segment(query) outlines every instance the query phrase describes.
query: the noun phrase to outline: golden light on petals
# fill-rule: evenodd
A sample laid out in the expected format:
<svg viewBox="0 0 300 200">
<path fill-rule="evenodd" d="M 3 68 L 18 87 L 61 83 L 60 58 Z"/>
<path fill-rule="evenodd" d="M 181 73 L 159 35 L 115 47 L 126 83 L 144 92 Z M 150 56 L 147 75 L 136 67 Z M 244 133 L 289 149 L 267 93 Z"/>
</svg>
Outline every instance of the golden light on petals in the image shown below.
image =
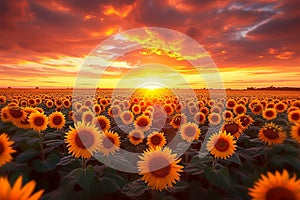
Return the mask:
<svg viewBox="0 0 300 200">
<path fill-rule="evenodd" d="M 260 129 L 260 130 L 258 134 L 259 139 L 265 143 L 269 144 L 267 145 L 279 144 L 283 143 L 286 137 L 286 133 L 282 131 L 282 130 L 279 126 L 274 124 L 275 123 L 269 123 L 265 125 Z"/>
<path fill-rule="evenodd" d="M 228 134 L 225 132 L 220 131 L 219 133 L 214 133 L 214 134 L 210 136 L 209 140 L 206 146 L 206 149 L 216 158 L 226 159 L 232 156 L 234 152 L 236 149 L 236 144 L 235 146 L 236 141 L 232 135 Z"/>
<path fill-rule="evenodd" d="M 296 175 L 292 176 L 289 175 L 288 171 L 284 169 L 282 173 L 278 172 L 280 171 L 275 171 L 275 173 L 268 172 L 266 175 L 261 175 L 261 178 L 255 182 L 253 188 L 249 188 L 249 192 L 248 193 L 251 197 L 254 200 L 299 200 L 300 198 L 300 180 L 296 178 Z"/>
<path fill-rule="evenodd" d="M 14 143 L 14 142 L 9 140 L 9 138 L 7 134 L 4 133 L 0 135 L 0 167 L 11 161 L 14 158 L 10 155 L 16 151 L 12 148 L 12 146 Z"/>
<path fill-rule="evenodd" d="M 169 187 L 173 187 L 173 184 L 180 180 L 180 176 L 179 172 L 182 172 L 183 166 L 178 164 L 182 159 L 176 159 L 176 154 L 172 154 L 171 149 L 167 148 L 161 149 L 162 148 L 150 149 L 146 150 L 140 157 L 140 161 L 138 161 L 138 169 L 140 174 L 143 175 L 142 180 L 144 180 L 153 190 L 157 190 L 161 191 Z"/>
<path fill-rule="evenodd" d="M 99 151 L 105 156 L 114 155 L 116 151 L 118 151 L 120 148 L 120 138 L 118 134 L 114 132 L 110 131 L 106 131 L 102 134 L 100 134 L 100 146 Z"/>
<path fill-rule="evenodd" d="M 182 139 L 188 141 L 186 142 L 191 142 L 191 141 L 199 139 L 199 137 L 201 133 L 200 129 L 199 129 L 197 124 L 189 122 L 190 123 L 186 123 L 181 126 L 180 131 L 180 135 Z"/>
<path fill-rule="evenodd" d="M 129 140 L 133 145 L 137 145 L 143 142 L 144 137 L 145 137 L 143 132 L 138 130 L 132 130 L 128 135 Z"/>
<path fill-rule="evenodd" d="M 163 147 L 166 143 L 166 139 L 163 132 L 156 132 L 156 131 L 148 135 L 147 140 L 147 145 L 150 147 L 154 148 L 159 147 Z"/>
</svg>

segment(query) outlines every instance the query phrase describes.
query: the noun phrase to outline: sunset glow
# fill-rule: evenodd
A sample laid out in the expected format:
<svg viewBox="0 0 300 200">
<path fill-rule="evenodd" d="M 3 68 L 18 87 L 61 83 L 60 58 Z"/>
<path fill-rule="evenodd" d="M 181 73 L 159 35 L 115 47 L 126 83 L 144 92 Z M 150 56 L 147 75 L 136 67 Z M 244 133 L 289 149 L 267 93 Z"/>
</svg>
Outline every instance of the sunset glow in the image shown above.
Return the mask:
<svg viewBox="0 0 300 200">
<path fill-rule="evenodd" d="M 298 87 L 300 83 L 300 56 L 299 38 L 300 30 L 298 24 L 300 18 L 299 1 L 295 0 L 281 1 L 260 0 L 255 2 L 233 1 L 184 1 L 180 0 L 160 1 L 145 1 L 141 0 L 125 1 L 57 1 L 11 1 L 5 0 L 0 3 L 1 10 L 0 29 L 1 42 L 0 47 L 0 87 L 73 87 L 76 81 L 78 73 L 91 52 L 102 42 L 116 34 L 135 28 L 148 27 L 160 27 L 177 31 L 190 37 L 201 45 L 206 50 L 189 58 L 211 57 L 217 68 L 225 88 L 236 88 L 276 86 Z M 154 32 L 146 31 L 149 37 L 154 36 L 157 40 L 145 41 L 138 37 L 129 38 L 138 43 L 149 42 L 156 47 L 151 49 L 141 49 L 130 53 L 111 62 L 107 62 L 105 73 L 101 77 L 94 77 L 94 72 L 101 69 L 97 68 L 86 72 L 86 87 L 95 79 L 100 84 L 96 85 L 101 88 L 135 88 L 146 82 L 157 82 L 165 85 L 170 88 L 199 88 L 208 87 L 205 78 L 210 76 L 209 72 L 199 73 L 196 68 L 186 61 L 188 57 L 182 57 L 183 54 L 192 54 L 192 50 L 184 46 L 182 41 L 173 41 L 169 36 L 157 37 Z M 166 66 L 154 67 L 149 70 L 138 70 L 143 66 L 152 63 Z M 167 43 L 169 47 L 163 51 L 160 47 Z M 151 85 L 146 88 L 154 88 L 160 86 Z M 114 44 L 105 48 L 115 48 Z"/>
</svg>

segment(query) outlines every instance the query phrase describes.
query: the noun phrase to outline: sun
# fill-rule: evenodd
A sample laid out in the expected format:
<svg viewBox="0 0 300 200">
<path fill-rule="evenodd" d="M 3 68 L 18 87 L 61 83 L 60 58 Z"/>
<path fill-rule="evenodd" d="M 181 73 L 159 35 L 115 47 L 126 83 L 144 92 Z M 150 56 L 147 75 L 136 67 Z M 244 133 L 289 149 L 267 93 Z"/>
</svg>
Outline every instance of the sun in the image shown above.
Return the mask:
<svg viewBox="0 0 300 200">
<path fill-rule="evenodd" d="M 140 86 L 140 88 L 147 89 L 152 91 L 158 89 L 164 88 L 164 85 L 160 84 L 162 83 L 154 82 L 147 82 L 143 84 Z"/>
</svg>

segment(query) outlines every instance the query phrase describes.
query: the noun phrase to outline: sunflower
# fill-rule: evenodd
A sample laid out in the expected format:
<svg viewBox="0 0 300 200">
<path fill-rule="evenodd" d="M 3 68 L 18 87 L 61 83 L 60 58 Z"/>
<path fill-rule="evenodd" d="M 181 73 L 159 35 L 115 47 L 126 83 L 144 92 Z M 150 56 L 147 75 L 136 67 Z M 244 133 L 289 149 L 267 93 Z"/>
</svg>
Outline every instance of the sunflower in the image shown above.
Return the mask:
<svg viewBox="0 0 300 200">
<path fill-rule="evenodd" d="M 6 102 L 6 97 L 1 95 L 0 98 L 0 105 L 7 103 Z"/>
<path fill-rule="evenodd" d="M 30 123 L 32 129 L 34 129 L 36 131 L 40 132 L 46 130 L 48 123 L 48 119 L 44 114 L 39 112 L 37 112 L 30 114 L 30 115 L 28 119 L 29 124 Z"/>
<path fill-rule="evenodd" d="M 224 120 L 228 120 L 233 119 L 234 115 L 230 110 L 225 110 L 222 114 L 222 116 Z"/>
<path fill-rule="evenodd" d="M 233 137 L 238 138 L 239 138 L 243 131 L 243 126 L 242 126 L 240 121 L 236 119 L 231 119 L 233 120 L 228 120 L 223 124 L 221 129 L 222 131 L 232 135 Z"/>
<path fill-rule="evenodd" d="M 147 145 L 150 147 L 154 147 L 152 148 L 159 147 L 163 147 L 166 143 L 166 139 L 163 132 L 157 132 L 155 131 L 148 135 L 147 140 Z"/>
<path fill-rule="evenodd" d="M 243 115 L 239 115 L 236 117 L 237 118 L 235 119 L 240 121 L 243 128 L 246 129 L 251 125 L 254 121 L 252 117 L 248 115 L 242 114 Z"/>
<path fill-rule="evenodd" d="M 220 107 L 216 106 L 214 108 L 213 106 L 210 110 L 210 113 L 216 113 L 220 114 L 222 111 L 222 109 Z"/>
<path fill-rule="evenodd" d="M 7 107 L 3 107 L 1 110 L 1 121 L 4 122 L 8 122 L 12 120 L 10 117 L 9 110 L 9 108 Z"/>
<path fill-rule="evenodd" d="M 64 99 L 62 102 L 64 108 L 70 108 L 72 104 L 71 103 L 69 99 Z"/>
<path fill-rule="evenodd" d="M 74 121 L 74 114 L 73 110 L 71 110 L 67 113 L 68 119 L 69 119 L 73 121 Z"/>
<path fill-rule="evenodd" d="M 229 109 L 233 109 L 236 105 L 237 104 L 235 100 L 233 99 L 228 99 L 226 102 L 226 108 Z"/>
<path fill-rule="evenodd" d="M 98 127 L 99 130 L 104 132 L 110 129 L 111 125 L 110 126 L 110 121 L 106 116 L 102 115 L 101 115 L 97 117 L 96 117 L 93 122 L 93 124 L 97 127 Z"/>
<path fill-rule="evenodd" d="M 144 180 L 153 190 L 157 190 L 161 191 L 168 187 L 172 187 L 174 183 L 180 179 L 180 175 L 179 172 L 182 172 L 183 166 L 178 164 L 182 159 L 175 159 L 177 154 L 172 154 L 172 150 L 166 147 L 162 150 L 161 148 L 151 149 L 146 150 L 139 158 L 142 159 L 138 163 L 139 174 L 143 175 L 142 180 Z"/>
<path fill-rule="evenodd" d="M 134 114 L 137 115 L 141 113 L 141 109 L 140 105 L 136 104 L 134 105 L 133 105 L 131 109 Z"/>
<path fill-rule="evenodd" d="M 176 114 L 172 119 L 170 123 L 170 124 L 174 129 L 178 129 L 182 123 L 183 124 L 187 122 L 187 120 L 185 114 L 183 114 L 179 113 L 181 114 Z"/>
<path fill-rule="evenodd" d="M 84 112 L 82 115 L 82 120 L 86 123 L 92 123 L 95 117 L 94 113 L 93 112 L 89 110 L 89 111 Z"/>
<path fill-rule="evenodd" d="M 22 176 L 19 176 L 16 181 L 12 187 L 11 186 L 8 179 L 3 177 L 0 177 L 0 183 L 1 187 L 0 192 L 0 199 L 5 200 L 20 200 L 18 199 L 27 200 L 39 200 L 42 195 L 44 191 L 45 190 L 39 190 L 39 191 L 35 193 L 31 193 L 33 192 L 36 185 L 36 183 L 35 181 L 31 181 L 22 187 L 22 180 L 23 180 Z"/>
<path fill-rule="evenodd" d="M 282 131 L 282 130 L 279 126 L 272 123 L 267 123 L 269 124 L 264 125 L 260 130 L 258 134 L 259 139 L 265 143 L 269 144 L 267 145 L 279 144 L 283 143 L 286 137 L 286 133 Z"/>
<path fill-rule="evenodd" d="M 15 120 L 19 121 L 27 119 L 26 118 L 26 114 L 23 110 L 23 109 L 17 106 L 12 106 L 14 107 L 8 107 L 8 117 L 11 121 L 15 121 Z"/>
<path fill-rule="evenodd" d="M 201 130 L 199 129 L 197 124 L 189 122 L 184 124 L 183 124 L 180 129 L 180 135 L 182 139 L 187 141 L 189 142 L 193 142 L 191 141 L 195 140 L 199 139 L 200 133 L 201 135 Z"/>
<path fill-rule="evenodd" d="M 262 113 L 263 118 L 267 120 L 271 120 L 276 118 L 277 116 L 276 110 L 273 108 L 269 108 L 265 109 Z"/>
<path fill-rule="evenodd" d="M 118 134 L 114 132 L 110 131 L 106 131 L 102 134 L 100 134 L 100 139 L 101 139 L 99 151 L 105 156 L 113 155 L 117 151 L 120 149 L 120 138 Z"/>
<path fill-rule="evenodd" d="M 174 112 L 174 110 L 172 106 L 170 105 L 172 104 L 166 104 L 165 106 L 164 104 L 164 109 L 165 113 L 169 116 L 173 114 Z"/>
<path fill-rule="evenodd" d="M 137 117 L 134 123 L 136 129 L 143 131 L 145 131 L 149 130 L 152 123 L 151 119 L 147 116 L 143 115 L 139 115 L 141 116 Z"/>
<path fill-rule="evenodd" d="M 102 110 L 100 105 L 98 104 L 94 104 L 93 108 L 93 112 L 97 115 L 99 115 L 100 114 Z"/>
<path fill-rule="evenodd" d="M 236 141 L 233 136 L 228 133 L 228 134 L 225 132 L 219 131 L 219 133 L 214 133 L 214 134 L 210 136 L 209 140 L 206 146 L 206 148 L 215 158 L 219 158 L 226 159 L 232 156 L 234 152 L 236 149 L 236 144 L 235 146 Z"/>
<path fill-rule="evenodd" d="M 209 109 L 206 107 L 202 107 L 201 109 L 200 107 L 200 112 L 206 115 L 210 114 L 209 113 Z"/>
<path fill-rule="evenodd" d="M 118 115 L 120 115 L 122 111 L 119 105 L 115 105 L 111 106 L 108 110 L 108 115 L 115 118 L 118 117 L 120 116 Z"/>
<path fill-rule="evenodd" d="M 300 180 L 296 178 L 296 174 L 292 177 L 290 177 L 288 171 L 284 169 L 282 173 L 278 171 L 277 171 L 273 174 L 269 171 L 266 176 L 261 174 L 261 178 L 257 181 L 254 184 L 253 188 L 249 188 L 249 194 L 253 200 L 299 200 L 300 198 Z"/>
<path fill-rule="evenodd" d="M 279 103 L 275 104 L 275 108 L 278 113 L 282 113 L 282 112 L 286 111 L 287 107 L 287 105 L 286 104 L 282 102 L 277 102 Z"/>
<path fill-rule="evenodd" d="M 215 125 L 216 125 L 220 124 L 221 120 L 221 118 L 220 114 L 214 113 L 210 114 L 209 113 L 208 119 L 210 124 Z"/>
<path fill-rule="evenodd" d="M 31 107 L 25 107 L 24 109 L 23 107 L 23 112 L 27 113 L 26 114 L 26 118 L 23 120 L 15 120 L 13 121 L 14 125 L 20 128 L 26 129 L 30 129 L 32 127 L 28 120 L 29 120 L 29 115 L 30 117 L 31 113 L 33 113 L 37 112 L 37 110 Z"/>
<path fill-rule="evenodd" d="M 129 140 L 133 145 L 137 145 L 143 142 L 144 137 L 144 133 L 142 131 L 136 130 L 132 130 L 129 134 L 128 136 Z"/>
<path fill-rule="evenodd" d="M 300 143 L 300 124 L 296 124 L 296 125 L 291 127 L 291 132 L 290 130 L 291 137 L 299 143 Z"/>
<path fill-rule="evenodd" d="M 99 102 L 101 103 L 99 104 L 105 107 L 109 104 L 108 100 L 105 98 L 101 98 Z"/>
<path fill-rule="evenodd" d="M 99 150 L 100 145 L 99 145 L 101 141 L 99 132 L 97 128 L 94 125 L 90 124 L 86 124 L 82 122 L 79 122 L 75 124 L 75 128 L 71 127 L 70 126 L 70 130 L 66 133 L 65 137 L 65 141 L 67 144 L 68 149 L 69 153 L 70 153 L 77 158 L 81 157 L 85 158 L 89 158 L 93 155 L 92 154 Z"/>
<path fill-rule="evenodd" d="M 120 115 L 121 121 L 122 119 L 123 124 L 128 125 L 133 123 L 134 117 L 133 113 L 129 111 L 123 111 Z"/>
<path fill-rule="evenodd" d="M 238 115 L 243 114 L 245 114 L 247 111 L 246 107 L 242 104 L 237 104 L 233 109 L 234 114 Z"/>
<path fill-rule="evenodd" d="M 10 141 L 8 136 L 6 136 L 8 135 L 4 133 L 0 135 L 0 167 L 11 161 L 14 158 L 10 155 L 16 151 L 11 147 L 14 143 L 13 141 Z M 1 194 L 0 196 L 1 198 Z"/>
<path fill-rule="evenodd" d="M 199 110 L 197 106 L 192 106 L 190 107 L 189 108 L 189 113 L 193 115 L 195 115 L 198 111 L 199 113 Z"/>
<path fill-rule="evenodd" d="M 39 107 L 35 107 L 35 110 L 43 114 L 44 114 L 44 112 L 43 108 Z"/>
<path fill-rule="evenodd" d="M 264 107 L 263 106 L 262 104 L 258 103 L 254 104 L 251 108 L 251 106 L 249 106 L 252 113 L 257 115 L 261 113 L 262 112 Z"/>
<path fill-rule="evenodd" d="M 20 104 L 22 107 L 26 107 L 28 103 L 27 100 L 22 100 L 21 99 Z"/>
<path fill-rule="evenodd" d="M 54 103 L 56 107 L 62 107 L 62 100 L 60 99 L 55 99 Z"/>
<path fill-rule="evenodd" d="M 56 112 L 51 113 L 48 118 L 49 120 L 49 125 L 51 128 L 62 129 L 64 127 L 65 123 L 65 117 L 63 113 L 59 112 L 56 111 Z"/>
<path fill-rule="evenodd" d="M 292 111 L 299 110 L 299 108 L 295 106 L 292 106 L 288 108 L 287 112 L 290 113 Z"/>
<path fill-rule="evenodd" d="M 296 123 L 300 123 L 300 110 L 295 110 L 288 113 L 288 120 L 291 122 Z"/>
<path fill-rule="evenodd" d="M 28 100 L 28 104 L 32 107 L 35 107 L 36 104 L 35 99 L 32 98 Z"/>
</svg>

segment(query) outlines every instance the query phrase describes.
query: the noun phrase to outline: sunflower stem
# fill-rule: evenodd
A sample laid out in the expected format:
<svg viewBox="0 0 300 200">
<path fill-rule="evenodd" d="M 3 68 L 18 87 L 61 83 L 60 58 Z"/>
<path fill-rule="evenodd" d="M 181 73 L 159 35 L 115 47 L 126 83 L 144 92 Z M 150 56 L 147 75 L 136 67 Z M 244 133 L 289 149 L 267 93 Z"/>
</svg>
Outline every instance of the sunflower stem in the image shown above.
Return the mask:
<svg viewBox="0 0 300 200">
<path fill-rule="evenodd" d="M 86 159 L 82 157 L 82 163 L 81 161 L 82 167 L 82 169 L 85 170 L 86 168 L 87 160 Z"/>
<path fill-rule="evenodd" d="M 38 134 L 41 139 L 39 145 L 40 143 L 41 155 L 42 160 L 45 160 L 44 146 L 43 145 L 44 140 L 44 136 L 43 132 L 38 132 Z"/>
<path fill-rule="evenodd" d="M 214 170 L 218 161 L 218 158 L 214 158 L 213 164 L 213 168 Z"/>
</svg>

